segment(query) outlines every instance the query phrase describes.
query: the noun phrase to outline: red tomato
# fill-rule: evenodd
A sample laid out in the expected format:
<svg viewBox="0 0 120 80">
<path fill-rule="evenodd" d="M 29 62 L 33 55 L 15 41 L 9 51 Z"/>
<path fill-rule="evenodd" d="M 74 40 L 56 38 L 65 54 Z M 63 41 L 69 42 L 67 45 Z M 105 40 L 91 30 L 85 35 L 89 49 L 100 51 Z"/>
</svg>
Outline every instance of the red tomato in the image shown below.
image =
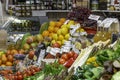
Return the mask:
<svg viewBox="0 0 120 80">
<path fill-rule="evenodd" d="M 16 74 L 19 75 L 22 73 L 18 71 Z"/>
<path fill-rule="evenodd" d="M 65 59 L 60 58 L 59 60 L 59 64 L 64 64 L 65 63 Z"/>
<path fill-rule="evenodd" d="M 74 60 L 75 59 L 71 58 L 63 65 L 68 68 L 73 64 Z"/>
<path fill-rule="evenodd" d="M 61 58 L 66 60 L 66 62 L 69 58 L 67 54 L 63 54 L 61 57 Z"/>
<path fill-rule="evenodd" d="M 23 80 L 23 76 L 22 75 L 18 75 L 18 80 Z"/>
<path fill-rule="evenodd" d="M 78 54 L 76 52 L 73 57 L 73 58 L 75 61 L 78 56 Z"/>
<path fill-rule="evenodd" d="M 67 54 L 69 58 L 74 57 L 72 56 L 76 53 L 73 51 L 68 52 Z"/>
<path fill-rule="evenodd" d="M 52 47 L 60 48 L 60 44 L 56 42 L 56 43 L 53 44 Z"/>
<path fill-rule="evenodd" d="M 29 56 L 28 54 L 29 59 L 33 59 L 34 55 L 35 55 L 35 51 L 31 50 L 30 52 L 29 50 Z"/>
<path fill-rule="evenodd" d="M 17 80 L 18 76 L 16 75 L 15 74 L 14 79 Z"/>
</svg>

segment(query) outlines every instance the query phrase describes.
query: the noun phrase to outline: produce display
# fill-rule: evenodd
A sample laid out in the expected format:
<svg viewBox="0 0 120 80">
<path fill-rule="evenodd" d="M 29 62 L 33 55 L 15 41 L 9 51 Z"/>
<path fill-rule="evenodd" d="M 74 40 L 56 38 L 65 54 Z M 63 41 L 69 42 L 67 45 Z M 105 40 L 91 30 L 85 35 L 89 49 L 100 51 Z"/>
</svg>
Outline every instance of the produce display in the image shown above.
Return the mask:
<svg viewBox="0 0 120 80">
<path fill-rule="evenodd" d="M 38 34 L 33 35 L 29 33 L 24 34 L 22 38 L 23 39 L 18 40 L 16 43 L 8 45 L 8 46 L 7 50 L 1 50 L 0 53 L 0 72 L 1 78 L 5 79 L 6 80 L 117 80 L 119 77 L 120 71 L 119 73 L 120 67 L 119 59 L 120 53 L 120 42 L 119 37 L 117 41 L 112 44 L 111 45 L 111 41 L 110 36 L 111 34 L 106 28 L 104 33 L 98 30 L 97 32 L 92 32 L 96 35 L 92 38 L 88 38 L 89 31 L 88 28 L 89 26 L 89 29 L 94 29 L 93 31 L 97 30 L 96 29 L 97 22 L 93 20 L 89 20 L 88 18 L 91 12 L 88 9 L 84 8 L 77 8 L 72 11 L 72 12 L 68 14 L 68 19 L 64 18 L 59 19 L 58 21 L 51 21 L 43 23 L 40 28 Z M 23 23 L 19 25 L 25 26 L 30 22 L 24 22 Z M 100 38 L 100 37 L 100 35 L 103 40 L 99 39 Z M 14 22 L 13 25 L 15 25 Z M 107 38 L 104 37 L 107 36 Z"/>
</svg>

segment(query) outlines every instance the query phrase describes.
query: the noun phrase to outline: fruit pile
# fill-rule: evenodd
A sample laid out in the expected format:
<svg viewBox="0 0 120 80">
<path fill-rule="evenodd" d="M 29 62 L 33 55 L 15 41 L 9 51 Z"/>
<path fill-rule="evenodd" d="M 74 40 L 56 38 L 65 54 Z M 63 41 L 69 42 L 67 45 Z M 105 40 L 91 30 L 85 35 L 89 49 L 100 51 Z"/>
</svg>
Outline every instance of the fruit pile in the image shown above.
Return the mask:
<svg viewBox="0 0 120 80">
<path fill-rule="evenodd" d="M 30 66 L 30 67 L 26 69 L 22 72 L 19 71 L 15 72 L 15 73 L 10 70 L 5 70 L 0 72 L 0 74 L 2 74 L 5 78 L 7 80 L 7 79 L 10 80 L 22 80 L 27 77 L 35 75 L 36 73 L 41 71 L 41 68 L 34 66 Z"/>
<path fill-rule="evenodd" d="M 19 54 L 25 54 L 24 50 L 22 49 L 18 50 L 14 49 L 10 50 L 4 51 L 0 51 L 0 66 L 4 66 L 2 67 L 7 66 L 13 66 L 14 62 L 14 55 Z"/>
<path fill-rule="evenodd" d="M 42 35 L 45 39 L 45 37 L 48 37 L 53 40 L 51 41 L 53 45 L 55 42 L 56 42 L 60 44 L 60 45 L 64 44 L 65 41 L 69 39 L 70 35 L 69 33 L 69 29 L 70 25 L 69 27 L 70 24 L 74 24 L 74 21 L 70 21 L 68 24 L 64 24 L 64 22 L 67 20 L 65 18 L 61 18 L 60 20 L 56 22 L 57 21 L 50 21 L 49 26 L 47 30 L 43 31 Z"/>
<path fill-rule="evenodd" d="M 30 50 L 31 49 L 35 49 L 39 43 L 43 41 L 43 38 L 41 34 L 34 35 L 34 36 L 29 33 L 27 33 L 23 36 L 20 46 L 20 48 L 25 50 L 26 51 Z"/>
</svg>

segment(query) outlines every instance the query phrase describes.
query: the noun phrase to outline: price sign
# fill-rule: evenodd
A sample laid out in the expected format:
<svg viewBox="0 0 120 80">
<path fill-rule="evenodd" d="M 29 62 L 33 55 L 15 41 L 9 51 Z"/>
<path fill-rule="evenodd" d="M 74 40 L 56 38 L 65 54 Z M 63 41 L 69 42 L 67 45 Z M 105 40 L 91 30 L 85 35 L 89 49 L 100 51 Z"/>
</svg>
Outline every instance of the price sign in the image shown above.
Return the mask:
<svg viewBox="0 0 120 80">
<path fill-rule="evenodd" d="M 56 54 L 56 49 L 55 48 L 51 48 L 50 53 L 51 54 L 55 56 L 56 56 L 57 52 Z"/>
<path fill-rule="evenodd" d="M 81 27 L 80 24 L 75 24 L 77 25 L 71 25 L 70 28 L 71 28 L 70 33 L 72 36 L 76 31 L 77 29 Z"/>
<path fill-rule="evenodd" d="M 116 23 L 116 18 L 107 18 L 104 20 L 103 21 L 100 25 L 101 26 L 106 27 L 104 28 L 109 28 L 110 27 L 112 23 Z"/>
<path fill-rule="evenodd" d="M 101 16 L 91 14 L 88 18 L 89 19 L 98 21 L 98 20 L 100 17 Z"/>
</svg>

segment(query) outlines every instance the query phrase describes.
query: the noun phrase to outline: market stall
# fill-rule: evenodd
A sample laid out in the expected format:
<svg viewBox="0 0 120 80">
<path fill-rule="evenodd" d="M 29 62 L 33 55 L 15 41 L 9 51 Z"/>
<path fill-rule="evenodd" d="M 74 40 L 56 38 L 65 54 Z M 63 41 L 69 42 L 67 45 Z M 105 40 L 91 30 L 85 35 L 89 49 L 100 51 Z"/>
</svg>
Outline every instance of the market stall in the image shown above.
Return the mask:
<svg viewBox="0 0 120 80">
<path fill-rule="evenodd" d="M 12 18 L 5 23 L 2 27 L 0 32 L 5 34 L 0 37 L 2 37 L 0 40 L 1 44 L 2 44 L 6 47 L 4 48 L 0 48 L 0 80 L 119 80 L 120 68 L 120 62 L 119 58 L 120 54 L 120 43 L 119 32 L 120 30 L 119 19 L 114 17 L 115 18 L 107 17 L 102 15 L 94 14 L 90 9 L 83 7 L 76 7 L 76 6 L 72 8 L 72 9 L 67 15 L 64 19 L 64 17 L 57 20 L 48 20 L 46 19 L 42 21 L 42 17 L 16 17 Z M 89 7 L 92 9 L 101 9 L 101 7 L 93 6 Z M 91 5 L 96 3 L 97 6 L 99 2 L 92 1 L 90 1 Z M 107 10 L 107 6 L 102 6 L 106 7 Z M 5 37 L 3 40 L 3 36 Z"/>
</svg>

